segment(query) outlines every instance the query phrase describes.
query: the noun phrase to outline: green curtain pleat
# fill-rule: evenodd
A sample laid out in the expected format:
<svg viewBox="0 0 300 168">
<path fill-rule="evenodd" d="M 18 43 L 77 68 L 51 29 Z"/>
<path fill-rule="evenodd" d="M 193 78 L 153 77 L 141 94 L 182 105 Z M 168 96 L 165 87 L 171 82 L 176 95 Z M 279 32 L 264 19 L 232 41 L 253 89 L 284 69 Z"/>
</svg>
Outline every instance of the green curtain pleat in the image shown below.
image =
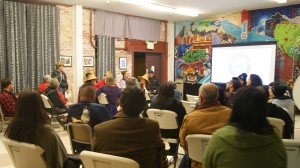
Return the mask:
<svg viewBox="0 0 300 168">
<path fill-rule="evenodd" d="M 59 40 L 58 36 L 59 24 L 59 9 L 53 6 L 43 5 L 28 4 L 6 1 L 0 1 L 0 23 L 4 23 L 0 25 L 0 50 L 1 66 L 0 71 L 1 79 L 5 77 L 10 77 L 15 85 L 15 92 L 21 91 L 25 88 L 37 88 L 42 81 L 42 77 L 46 74 L 50 74 L 54 67 L 55 62 L 59 61 Z"/>
<path fill-rule="evenodd" d="M 96 74 L 98 78 L 98 79 L 102 79 L 106 71 L 111 71 L 115 76 L 115 39 L 114 37 L 104 36 L 96 36 L 96 42 L 97 46 L 96 53 Z"/>
</svg>

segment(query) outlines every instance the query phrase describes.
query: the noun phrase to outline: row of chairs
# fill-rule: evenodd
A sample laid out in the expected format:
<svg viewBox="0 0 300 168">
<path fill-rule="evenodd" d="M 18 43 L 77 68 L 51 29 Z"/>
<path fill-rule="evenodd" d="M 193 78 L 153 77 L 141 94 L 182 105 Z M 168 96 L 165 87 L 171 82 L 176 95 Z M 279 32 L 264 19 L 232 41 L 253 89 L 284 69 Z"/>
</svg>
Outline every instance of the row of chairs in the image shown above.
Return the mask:
<svg viewBox="0 0 300 168">
<path fill-rule="evenodd" d="M 40 147 L 36 145 L 23 142 L 19 142 L 5 138 L 2 141 L 4 145 L 7 150 L 15 168 L 30 168 L 34 167 L 43 168 L 47 168 L 43 154 L 44 154 L 44 150 Z M 139 164 L 135 161 L 131 159 L 123 157 L 116 156 L 100 153 L 88 151 L 82 151 L 79 156 L 85 168 L 104 168 L 102 167 L 119 168 L 121 167 L 126 168 L 139 168 Z"/>
</svg>

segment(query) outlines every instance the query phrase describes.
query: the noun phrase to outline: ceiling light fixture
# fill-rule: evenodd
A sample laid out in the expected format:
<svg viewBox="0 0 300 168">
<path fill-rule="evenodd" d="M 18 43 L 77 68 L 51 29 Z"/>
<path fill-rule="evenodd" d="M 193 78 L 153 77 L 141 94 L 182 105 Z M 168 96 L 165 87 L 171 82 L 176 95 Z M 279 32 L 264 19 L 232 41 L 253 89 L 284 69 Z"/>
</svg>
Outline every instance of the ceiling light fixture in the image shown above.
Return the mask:
<svg viewBox="0 0 300 168">
<path fill-rule="evenodd" d="M 287 0 L 272 0 L 278 3 L 287 3 Z"/>
<path fill-rule="evenodd" d="M 198 16 L 199 12 L 191 9 L 183 8 L 176 8 L 167 6 L 162 4 L 158 4 L 154 2 L 150 1 L 136 0 L 120 0 L 126 3 L 128 3 L 141 6 L 154 10 L 170 13 L 174 13 L 182 15 L 190 16 L 194 17 Z"/>
</svg>

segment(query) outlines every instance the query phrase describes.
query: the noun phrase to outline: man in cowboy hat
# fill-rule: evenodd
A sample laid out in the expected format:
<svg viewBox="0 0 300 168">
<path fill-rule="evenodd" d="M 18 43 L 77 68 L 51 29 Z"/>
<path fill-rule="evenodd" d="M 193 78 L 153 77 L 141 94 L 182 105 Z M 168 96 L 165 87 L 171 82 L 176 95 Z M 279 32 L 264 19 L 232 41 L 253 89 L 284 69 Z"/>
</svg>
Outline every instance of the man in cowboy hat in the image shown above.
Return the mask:
<svg viewBox="0 0 300 168">
<path fill-rule="evenodd" d="M 138 76 L 138 77 L 140 81 L 140 83 L 141 89 L 143 89 L 148 92 L 149 86 L 149 78 L 148 74 L 144 74 L 143 76 Z"/>
<path fill-rule="evenodd" d="M 51 77 L 53 78 L 57 78 L 59 83 L 59 88 L 58 88 L 63 94 L 64 95 L 65 95 L 65 91 L 69 90 L 68 89 L 68 85 L 66 73 L 63 71 L 64 65 L 64 63 L 63 62 L 60 62 L 56 63 L 56 69 L 52 72 Z"/>
<path fill-rule="evenodd" d="M 87 85 L 90 86 L 94 86 L 96 82 L 97 78 L 94 74 L 94 73 L 89 72 L 85 74 L 86 79 L 84 83 L 79 89 L 78 98 L 78 102 L 80 102 L 80 98 L 82 87 Z"/>
</svg>

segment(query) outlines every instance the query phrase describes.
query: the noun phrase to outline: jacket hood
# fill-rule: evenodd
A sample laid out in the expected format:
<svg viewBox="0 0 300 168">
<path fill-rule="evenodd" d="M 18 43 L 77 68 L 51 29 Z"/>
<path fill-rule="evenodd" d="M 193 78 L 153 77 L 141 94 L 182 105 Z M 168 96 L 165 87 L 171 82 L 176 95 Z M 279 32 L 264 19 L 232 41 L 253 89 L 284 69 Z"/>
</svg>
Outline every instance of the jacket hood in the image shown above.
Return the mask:
<svg viewBox="0 0 300 168">
<path fill-rule="evenodd" d="M 278 143 L 279 137 L 273 137 L 278 135 L 275 133 L 268 135 L 261 135 L 254 133 L 241 130 L 236 127 L 228 125 L 218 130 L 213 135 L 217 136 L 226 143 L 234 148 L 244 150 L 256 148 L 259 148 L 270 145 L 274 143 Z"/>
</svg>

